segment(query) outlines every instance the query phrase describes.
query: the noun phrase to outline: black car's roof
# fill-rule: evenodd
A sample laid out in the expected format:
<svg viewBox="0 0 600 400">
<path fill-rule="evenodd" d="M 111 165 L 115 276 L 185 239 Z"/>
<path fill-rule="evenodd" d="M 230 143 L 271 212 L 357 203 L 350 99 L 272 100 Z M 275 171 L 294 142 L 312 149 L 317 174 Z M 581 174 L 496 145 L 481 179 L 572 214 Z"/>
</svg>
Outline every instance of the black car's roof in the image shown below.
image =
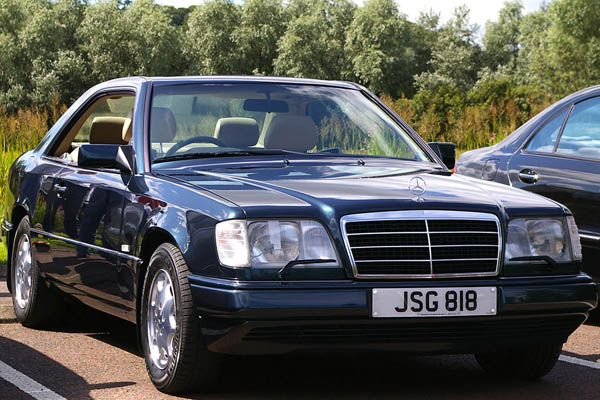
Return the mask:
<svg viewBox="0 0 600 400">
<path fill-rule="evenodd" d="M 298 84 L 337 87 L 351 89 L 361 89 L 361 86 L 355 83 L 344 81 L 333 81 L 312 79 L 300 78 L 274 77 L 254 76 L 182 76 L 160 77 L 152 77 L 136 76 L 134 77 L 127 77 L 114 79 L 103 83 L 102 85 L 111 86 L 115 85 L 134 84 L 142 82 L 178 84 L 191 83 L 203 83 L 212 82 L 216 83 L 229 82 L 270 83 Z"/>
</svg>

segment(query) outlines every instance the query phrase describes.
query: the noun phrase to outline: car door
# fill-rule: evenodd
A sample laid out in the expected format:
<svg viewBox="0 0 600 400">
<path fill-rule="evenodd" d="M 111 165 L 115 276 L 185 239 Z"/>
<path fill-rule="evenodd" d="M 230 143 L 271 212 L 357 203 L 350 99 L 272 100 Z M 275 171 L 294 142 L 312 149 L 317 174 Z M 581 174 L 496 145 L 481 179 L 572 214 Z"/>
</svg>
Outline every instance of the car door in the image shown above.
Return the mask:
<svg viewBox="0 0 600 400">
<path fill-rule="evenodd" d="M 78 148 L 82 144 L 123 144 L 127 142 L 123 136 L 126 122 L 132 122 L 127 110 L 133 109 L 134 94 L 105 94 L 90 106 L 91 110 L 83 110 L 81 120 L 75 123 L 76 132 L 65 133 L 65 140 L 71 143 L 67 146 L 61 143 L 53 154 L 46 156 L 46 162 L 61 167 L 51 176 L 46 177 L 38 198 L 45 201 L 44 215 L 38 215 L 34 227 L 44 239 L 36 247 L 42 270 L 47 277 L 59 283 L 61 287 L 95 308 L 126 318 L 135 307 L 135 299 L 133 293 L 133 271 L 128 262 L 129 255 L 121 248 L 122 215 L 125 199 L 128 192 L 127 184 L 132 177 L 115 170 L 82 168 L 77 165 Z"/>
<path fill-rule="evenodd" d="M 555 200 L 565 205 L 573 212 L 579 228 L 584 249 L 584 270 L 600 279 L 600 269 L 594 262 L 600 254 L 600 214 L 597 210 L 600 206 L 600 97 L 592 97 L 571 105 L 543 125 L 523 147 L 509 161 L 509 179 L 513 186 L 534 192 Z"/>
</svg>

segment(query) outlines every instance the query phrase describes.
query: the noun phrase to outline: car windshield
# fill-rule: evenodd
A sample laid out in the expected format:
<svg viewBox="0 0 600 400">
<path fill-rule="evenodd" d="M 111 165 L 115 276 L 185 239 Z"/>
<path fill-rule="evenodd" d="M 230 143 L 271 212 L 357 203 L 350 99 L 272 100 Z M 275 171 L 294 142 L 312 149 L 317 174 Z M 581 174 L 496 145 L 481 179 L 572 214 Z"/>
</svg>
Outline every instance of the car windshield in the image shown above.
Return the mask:
<svg viewBox="0 0 600 400">
<path fill-rule="evenodd" d="M 313 85 L 265 83 L 223 83 L 215 84 L 159 85 L 153 89 L 152 106 L 150 113 L 150 142 L 153 163 L 194 158 L 263 155 L 346 156 L 350 155 L 390 157 L 418 161 L 432 161 L 408 134 L 383 111 L 358 90 Z"/>
</svg>

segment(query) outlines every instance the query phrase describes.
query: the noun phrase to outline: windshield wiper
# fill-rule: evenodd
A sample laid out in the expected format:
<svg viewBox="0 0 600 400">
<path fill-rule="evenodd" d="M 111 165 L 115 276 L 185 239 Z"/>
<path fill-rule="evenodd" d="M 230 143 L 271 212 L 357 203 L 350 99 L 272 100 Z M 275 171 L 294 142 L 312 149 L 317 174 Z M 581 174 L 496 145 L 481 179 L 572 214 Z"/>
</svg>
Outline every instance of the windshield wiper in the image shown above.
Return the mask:
<svg viewBox="0 0 600 400">
<path fill-rule="evenodd" d="M 248 149 L 246 150 L 215 152 L 203 152 L 183 154 L 174 155 L 161 157 L 153 161 L 153 163 L 160 163 L 165 162 L 186 160 L 195 159 L 218 157 L 252 156 L 255 155 L 306 155 L 306 154 L 297 152 L 277 149 Z"/>
</svg>

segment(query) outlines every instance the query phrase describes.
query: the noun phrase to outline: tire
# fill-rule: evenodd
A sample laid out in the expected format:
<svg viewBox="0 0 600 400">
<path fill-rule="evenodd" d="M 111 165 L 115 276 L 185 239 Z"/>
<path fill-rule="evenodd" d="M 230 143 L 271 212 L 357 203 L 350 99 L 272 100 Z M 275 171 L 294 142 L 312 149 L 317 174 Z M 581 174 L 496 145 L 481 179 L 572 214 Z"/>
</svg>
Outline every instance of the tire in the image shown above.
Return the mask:
<svg viewBox="0 0 600 400">
<path fill-rule="evenodd" d="M 190 287 L 187 277 L 189 270 L 179 249 L 170 243 L 166 243 L 159 246 L 150 259 L 144 282 L 140 312 L 140 336 L 147 370 L 152 383 L 162 392 L 171 394 L 188 392 L 197 390 L 204 391 L 209 388 L 219 375 L 220 357 L 208 351 L 201 338 L 199 317 L 195 309 Z"/>
<path fill-rule="evenodd" d="M 475 355 L 477 361 L 482 368 L 489 374 L 493 376 L 511 379 L 528 380 L 535 380 L 544 376 L 552 370 L 560 355 L 562 348 L 562 344 L 553 344 L 540 343 L 527 346 L 503 349 L 490 353 L 483 353 Z"/>
<path fill-rule="evenodd" d="M 35 251 L 30 233 L 30 223 L 28 217 L 24 217 L 19 223 L 15 232 L 11 256 L 11 286 L 13 306 L 16 318 L 25 327 L 38 328 L 44 326 L 56 320 L 61 302 L 60 298 L 45 285 L 36 262 Z"/>
</svg>

